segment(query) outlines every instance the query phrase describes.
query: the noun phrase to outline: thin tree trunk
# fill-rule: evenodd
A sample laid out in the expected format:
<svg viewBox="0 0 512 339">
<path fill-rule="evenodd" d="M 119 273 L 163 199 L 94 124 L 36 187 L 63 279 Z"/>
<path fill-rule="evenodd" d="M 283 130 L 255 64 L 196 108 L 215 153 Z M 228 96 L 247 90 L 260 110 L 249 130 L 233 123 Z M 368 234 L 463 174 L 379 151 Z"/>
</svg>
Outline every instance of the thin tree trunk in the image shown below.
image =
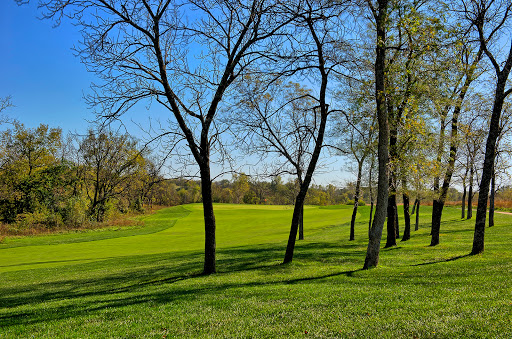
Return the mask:
<svg viewBox="0 0 512 339">
<path fill-rule="evenodd" d="M 416 205 L 418 201 L 418 199 L 416 198 L 413 204 L 413 206 L 410 214 L 411 216 L 415 214 L 416 209 Z"/>
<path fill-rule="evenodd" d="M 358 199 L 356 197 L 356 200 L 354 202 L 351 220 L 351 224 L 350 231 L 349 241 L 351 241 L 355 240 L 355 221 L 357 214 L 358 203 Z"/>
<path fill-rule="evenodd" d="M 415 231 L 418 231 L 419 229 L 419 219 L 420 205 L 420 201 L 418 198 L 417 200 L 416 216 L 415 223 Z"/>
<path fill-rule="evenodd" d="M 370 215 L 368 227 L 368 237 L 370 237 L 370 236 L 372 221 L 373 214 L 374 204 L 373 198 L 372 197 L 370 211 Z"/>
<path fill-rule="evenodd" d="M 320 123 L 314 149 L 305 175 L 304 180 L 300 186 L 299 194 L 297 195 L 288 242 L 283 263 L 285 264 L 291 262 L 293 259 L 294 250 L 298 227 L 299 219 L 306 195 L 322 149 L 328 115 L 328 106 L 326 103 L 326 93 L 328 81 L 328 73 L 325 67 L 325 60 L 323 54 L 323 46 L 318 38 L 311 22 L 307 22 L 309 29 L 313 36 L 317 49 L 318 62 L 319 62 L 318 70 L 321 75 L 321 81 L 319 97 Z"/>
<path fill-rule="evenodd" d="M 390 169 L 389 178 L 389 193 L 387 213 L 387 237 L 386 248 L 391 247 L 396 245 L 396 239 L 399 238 L 398 219 L 398 215 L 396 197 L 397 192 L 396 187 L 397 183 L 395 169 Z M 390 124 L 389 160 L 392 164 L 398 157 L 397 147 L 398 139 L 398 132 L 397 128 L 398 120 L 398 111 L 396 114 L 393 106 L 388 102 L 388 112 Z"/>
<path fill-rule="evenodd" d="M 467 212 L 467 220 L 471 219 L 472 217 L 472 199 L 474 194 L 473 193 L 473 179 L 474 173 L 473 164 L 471 164 L 470 174 L 469 183 L 469 187 L 467 201 L 468 201 Z"/>
<path fill-rule="evenodd" d="M 406 241 L 410 239 L 410 222 L 409 205 L 410 201 L 409 196 L 406 190 L 406 183 L 404 179 L 403 183 L 403 187 L 404 191 L 403 196 L 403 200 L 404 220 L 404 233 L 402 239 L 402 241 Z"/>
<path fill-rule="evenodd" d="M 461 206 L 461 219 L 464 219 L 465 217 L 465 207 L 467 192 L 467 188 L 465 182 L 463 182 L 463 192 Z"/>
<path fill-rule="evenodd" d="M 299 223 L 299 240 L 304 240 L 304 205 L 302 205 L 300 210 Z"/>
<path fill-rule="evenodd" d="M 377 116 L 379 128 L 378 147 L 378 166 L 379 170 L 378 183 L 377 201 L 375 214 L 370 232 L 369 240 L 363 269 L 367 269 L 377 266 L 379 260 L 380 246 L 382 232 L 386 217 L 387 204 L 389 184 L 388 181 L 388 165 L 389 161 L 388 157 L 389 133 L 388 116 L 386 107 L 385 70 L 386 48 L 386 25 L 388 5 L 388 0 L 378 0 L 378 8 L 375 13 L 377 35 L 376 40 L 375 82 Z"/>
<path fill-rule="evenodd" d="M 496 175 L 494 167 L 493 170 L 491 181 L 491 185 L 489 201 L 489 227 L 495 226 L 494 225 L 494 221 L 495 201 L 495 179 Z"/>
<path fill-rule="evenodd" d="M 363 161 L 361 160 L 358 164 L 358 171 L 355 190 L 353 210 L 351 220 L 350 234 L 349 241 L 355 240 L 355 222 L 357 214 L 358 204 L 359 199 L 361 182 L 362 172 Z"/>
<path fill-rule="evenodd" d="M 432 216 L 431 241 L 430 246 L 435 246 L 439 244 L 439 236 L 442 214 L 454 168 L 457 149 L 458 116 L 460 112 L 460 105 L 455 108 L 453 113 L 451 126 L 450 149 L 450 155 L 443 182 L 443 184 L 440 189 L 440 194 L 438 199 L 434 200 Z M 462 103 L 463 95 L 460 99 L 460 103 Z"/>
<path fill-rule="evenodd" d="M 373 193 L 372 182 L 372 174 L 374 166 L 374 162 L 373 157 L 372 157 L 369 175 L 369 187 L 370 203 L 371 207 L 370 208 L 370 213 L 368 227 L 368 237 L 370 237 L 370 233 L 371 229 L 373 215 L 374 203 Z"/>
</svg>

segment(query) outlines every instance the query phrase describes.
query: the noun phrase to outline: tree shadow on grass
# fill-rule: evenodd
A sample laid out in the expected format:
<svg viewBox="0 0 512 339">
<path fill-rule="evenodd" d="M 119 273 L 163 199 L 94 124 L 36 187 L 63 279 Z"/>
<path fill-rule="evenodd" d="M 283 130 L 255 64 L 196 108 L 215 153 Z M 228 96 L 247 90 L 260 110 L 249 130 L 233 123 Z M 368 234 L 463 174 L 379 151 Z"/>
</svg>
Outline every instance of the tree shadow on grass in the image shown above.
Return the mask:
<svg viewBox="0 0 512 339">
<path fill-rule="evenodd" d="M 436 264 L 446 262 L 456 261 L 457 260 L 471 256 L 470 252 L 469 254 L 462 255 L 446 259 L 444 259 L 428 262 L 418 264 L 410 265 L 414 267 L 421 266 Z"/>
<path fill-rule="evenodd" d="M 34 276 L 29 280 L 11 273 L 19 281 L 27 281 L 11 287 L 0 287 L 0 327 L 42 323 L 89 315 L 109 309 L 119 309 L 149 303 L 165 304 L 178 301 L 193 302 L 198 295 L 221 294 L 234 289 L 307 283 L 323 283 L 327 279 L 339 276 L 353 277 L 358 270 L 339 270 L 333 269 L 300 274 L 294 265 L 282 265 L 281 261 L 284 251 L 282 244 L 250 246 L 222 249 L 218 251 L 220 273 L 212 277 L 201 276 L 202 260 L 202 252 L 172 253 L 112 258 L 91 263 L 72 265 L 54 268 L 27 270 L 20 273 Z M 319 242 L 298 245 L 296 260 L 301 262 L 330 261 L 335 262 L 346 255 L 348 262 L 355 259 L 359 267 L 360 261 L 359 253 L 353 250 L 354 244 L 340 245 Z M 248 280 L 244 281 L 230 279 L 224 275 L 252 270 L 258 274 L 249 275 Z M 44 277 L 44 282 L 35 282 L 38 276 Z M 287 271 L 295 274 L 278 274 Z"/>
</svg>

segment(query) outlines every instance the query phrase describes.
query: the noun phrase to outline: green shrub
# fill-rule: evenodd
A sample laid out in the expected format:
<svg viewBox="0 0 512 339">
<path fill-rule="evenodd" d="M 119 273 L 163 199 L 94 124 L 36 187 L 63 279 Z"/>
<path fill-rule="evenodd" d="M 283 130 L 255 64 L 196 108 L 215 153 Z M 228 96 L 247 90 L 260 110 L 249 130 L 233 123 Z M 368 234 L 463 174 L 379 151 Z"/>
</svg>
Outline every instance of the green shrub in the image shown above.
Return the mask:
<svg viewBox="0 0 512 339">
<path fill-rule="evenodd" d="M 358 206 L 365 206 L 366 204 L 364 200 L 360 199 L 359 201 L 358 199 Z M 346 205 L 354 205 L 354 200 L 350 199 L 346 202 Z"/>
</svg>

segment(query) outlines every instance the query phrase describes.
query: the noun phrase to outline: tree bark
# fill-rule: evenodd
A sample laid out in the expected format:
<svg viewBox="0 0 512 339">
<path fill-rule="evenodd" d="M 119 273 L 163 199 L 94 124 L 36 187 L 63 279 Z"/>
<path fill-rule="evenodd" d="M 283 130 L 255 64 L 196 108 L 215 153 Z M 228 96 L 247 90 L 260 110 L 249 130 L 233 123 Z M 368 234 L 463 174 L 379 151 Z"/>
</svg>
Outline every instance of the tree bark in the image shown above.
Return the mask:
<svg viewBox="0 0 512 339">
<path fill-rule="evenodd" d="M 386 49 L 386 22 L 388 14 L 388 0 L 378 0 L 378 8 L 374 10 L 374 14 L 377 32 L 376 39 L 375 83 L 377 114 L 379 128 L 378 147 L 378 184 L 377 201 L 375 214 L 370 232 L 368 247 L 363 269 L 367 269 L 377 266 L 379 260 L 380 246 L 382 232 L 386 217 L 389 184 L 388 181 L 388 165 L 389 161 L 388 157 L 389 133 L 388 115 L 386 105 L 385 71 Z"/>
</svg>

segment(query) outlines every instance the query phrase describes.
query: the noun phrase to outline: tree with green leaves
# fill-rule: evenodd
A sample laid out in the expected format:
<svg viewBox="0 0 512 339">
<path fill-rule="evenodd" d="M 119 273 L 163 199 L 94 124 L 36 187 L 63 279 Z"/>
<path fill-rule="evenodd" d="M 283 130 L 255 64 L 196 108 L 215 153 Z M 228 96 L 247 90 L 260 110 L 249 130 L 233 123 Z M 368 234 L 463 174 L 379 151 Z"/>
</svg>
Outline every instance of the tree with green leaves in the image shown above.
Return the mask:
<svg viewBox="0 0 512 339">
<path fill-rule="evenodd" d="M 111 131 L 96 131 L 91 129 L 86 137 L 80 142 L 79 153 L 81 156 L 85 186 L 90 203 L 89 208 L 89 213 L 96 221 L 100 222 L 104 220 L 108 207 L 109 202 L 114 198 L 128 191 L 130 184 L 134 183 L 134 178 L 143 163 L 143 158 L 141 153 L 137 148 L 137 144 L 132 138 L 125 134 L 118 134 Z"/>
</svg>

